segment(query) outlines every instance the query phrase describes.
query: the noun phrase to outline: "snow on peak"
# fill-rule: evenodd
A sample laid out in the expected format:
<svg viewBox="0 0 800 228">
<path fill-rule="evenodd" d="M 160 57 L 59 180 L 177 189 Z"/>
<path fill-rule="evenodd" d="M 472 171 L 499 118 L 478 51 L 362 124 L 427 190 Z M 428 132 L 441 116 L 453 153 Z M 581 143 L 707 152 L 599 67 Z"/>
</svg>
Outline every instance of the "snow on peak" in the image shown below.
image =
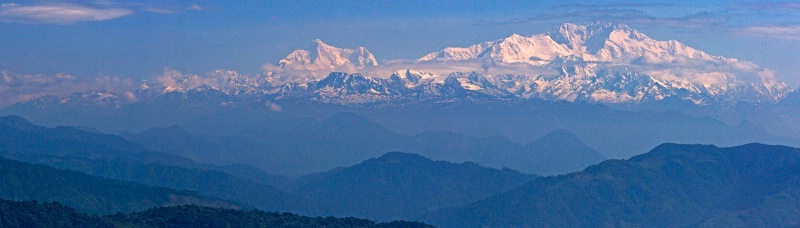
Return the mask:
<svg viewBox="0 0 800 228">
<path fill-rule="evenodd" d="M 419 61 L 442 60 L 464 60 L 477 58 L 479 54 L 483 53 L 486 49 L 492 46 L 494 42 L 486 42 L 479 44 L 473 45 L 465 48 L 463 47 L 448 47 L 441 51 L 437 52 L 430 53 L 426 55 L 419 59 Z"/>
<path fill-rule="evenodd" d="M 569 55 L 569 50 L 562 45 L 558 44 L 548 36 L 542 35 L 535 35 L 528 37 L 514 34 L 506 38 L 496 41 L 490 49 L 479 55 L 479 57 L 491 59 L 498 62 L 509 63 L 526 63 L 534 65 L 543 65 L 559 56 L 565 55 Z"/>
<path fill-rule="evenodd" d="M 414 70 L 407 69 L 405 70 L 398 71 L 392 74 L 389 78 L 397 80 L 403 82 L 406 87 L 414 87 L 420 84 L 428 83 L 435 80 L 436 75 L 431 73 Z"/>
<path fill-rule="evenodd" d="M 310 50 L 296 50 L 291 53 L 285 58 L 279 61 L 279 66 L 284 67 L 291 65 L 301 65 L 305 66 L 312 65 L 320 68 L 335 69 L 347 65 L 351 65 L 356 68 L 363 68 L 369 66 L 377 66 L 378 64 L 374 56 L 365 47 L 359 47 L 355 49 L 348 49 L 335 47 L 327 44 L 319 39 L 312 40 L 313 46 Z"/>
<path fill-rule="evenodd" d="M 430 53 L 417 60 L 424 61 L 438 60 L 442 61 L 453 60 L 487 59 L 505 63 L 526 63 L 536 65 L 541 65 L 551 60 L 560 55 L 564 55 L 569 54 L 568 50 L 562 45 L 558 44 L 548 37 L 541 35 L 535 35 L 527 37 L 517 34 L 513 34 L 508 37 L 491 42 L 487 42 L 470 46 L 465 48 L 453 47 L 449 47 L 441 51 Z"/>
<path fill-rule="evenodd" d="M 480 43 L 467 47 L 448 47 L 441 51 L 430 53 L 417 60 L 422 61 L 440 60 L 441 61 L 456 60 L 489 59 L 504 63 L 526 63 L 534 65 L 543 65 L 555 59 L 572 59 L 586 61 L 600 61 L 605 62 L 628 63 L 647 54 L 670 58 L 681 57 L 704 60 L 724 60 L 723 58 L 711 56 L 701 51 L 694 49 L 674 40 L 664 41 L 653 40 L 644 34 L 625 25 L 610 23 L 595 23 L 585 26 L 566 23 L 546 33 L 527 36 L 516 34 L 491 42 Z"/>
<path fill-rule="evenodd" d="M 563 24 L 545 33 L 528 36 L 516 34 L 494 41 L 477 44 L 467 47 L 452 47 L 428 54 L 417 60 L 435 64 L 458 64 L 447 61 L 467 62 L 472 61 L 491 62 L 492 64 L 482 64 L 486 73 L 494 72 L 504 74 L 520 72 L 511 68 L 526 70 L 535 69 L 556 71 L 558 75 L 536 75 L 537 73 L 520 73 L 532 77 L 516 77 L 499 75 L 487 76 L 499 85 L 506 85 L 510 92 L 525 97 L 565 100 L 589 100 L 611 103 L 664 99 L 669 96 L 678 96 L 700 102 L 702 96 L 725 100 L 758 100 L 777 101 L 789 91 L 786 84 L 775 79 L 772 72 L 755 64 L 731 58 L 713 56 L 674 40 L 661 41 L 653 39 L 641 32 L 622 24 L 596 22 L 585 26 L 568 23 Z M 520 63 L 531 65 L 528 69 L 513 65 Z"/>
</svg>

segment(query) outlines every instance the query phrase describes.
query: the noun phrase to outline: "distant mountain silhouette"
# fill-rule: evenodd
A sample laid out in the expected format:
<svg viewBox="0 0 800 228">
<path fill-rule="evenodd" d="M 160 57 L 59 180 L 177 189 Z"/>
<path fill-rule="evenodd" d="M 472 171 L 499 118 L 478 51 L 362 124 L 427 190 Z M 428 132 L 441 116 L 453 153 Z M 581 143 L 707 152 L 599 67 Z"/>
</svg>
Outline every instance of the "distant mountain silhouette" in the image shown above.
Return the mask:
<svg viewBox="0 0 800 228">
<path fill-rule="evenodd" d="M 497 168 L 508 167 L 527 173 L 550 175 L 574 172 L 605 160 L 603 156 L 587 146 L 575 135 L 565 130 L 557 130 L 528 145 L 521 144 L 500 136 L 488 137 L 475 137 L 447 132 L 430 131 L 411 136 L 396 133 L 364 117 L 351 113 L 337 113 L 321 121 L 310 119 L 289 119 L 252 127 L 245 131 L 227 137 L 213 136 L 194 133 L 177 126 L 150 129 L 129 138 L 152 149 L 191 158 L 197 161 L 219 164 L 234 163 L 243 163 L 276 173 L 291 175 L 307 174 L 311 172 L 320 172 L 340 166 L 349 166 L 389 151 L 408 151 L 435 159 L 456 162 L 474 162 L 487 166 Z M 281 182 L 275 176 L 271 182 Z"/>
<path fill-rule="evenodd" d="M 426 212 L 451 206 L 463 205 L 515 187 L 535 178 L 535 176 L 525 175 L 512 170 L 501 170 L 482 167 L 474 163 L 455 164 L 443 161 L 433 161 L 419 155 L 397 152 L 391 152 L 379 157 L 367 160 L 351 167 L 336 169 L 326 172 L 307 176 L 298 180 L 294 187 L 294 191 L 312 202 L 323 203 L 318 214 L 330 214 L 338 216 L 354 216 L 384 221 L 411 217 Z"/>
<path fill-rule="evenodd" d="M 662 144 L 648 153 L 625 160 L 610 160 L 588 168 L 583 171 L 562 176 L 541 178 L 517 188 L 460 208 L 442 210 L 425 216 L 425 221 L 441 227 L 531 227 L 564 226 L 580 227 L 591 226 L 613 227 L 642 226 L 673 227 L 700 226 L 747 227 L 774 227 L 800 224 L 800 217 L 797 213 L 800 207 L 800 149 L 778 146 L 755 144 L 727 148 L 699 145 Z"/>
<path fill-rule="evenodd" d="M 526 145 L 526 150 L 532 158 L 522 160 L 529 160 L 534 163 L 529 166 L 538 171 L 537 174 L 548 175 L 564 174 L 581 170 L 591 165 L 597 164 L 602 161 L 606 160 L 606 158 L 593 149 L 584 144 L 579 138 L 572 133 L 566 130 L 555 130 L 538 139 L 532 143 Z"/>
<path fill-rule="evenodd" d="M 455 161 L 478 161 L 485 165 L 495 167 L 511 167 L 524 172 L 542 175 L 551 175 L 564 174 L 581 170 L 591 165 L 599 163 L 606 159 L 602 155 L 585 145 L 577 136 L 566 130 L 557 130 L 549 133 L 532 143 L 524 145 L 513 142 L 503 137 L 470 137 L 447 132 L 426 132 L 412 137 L 411 142 L 407 144 L 406 150 L 430 156 L 435 159 L 441 159 Z"/>
</svg>

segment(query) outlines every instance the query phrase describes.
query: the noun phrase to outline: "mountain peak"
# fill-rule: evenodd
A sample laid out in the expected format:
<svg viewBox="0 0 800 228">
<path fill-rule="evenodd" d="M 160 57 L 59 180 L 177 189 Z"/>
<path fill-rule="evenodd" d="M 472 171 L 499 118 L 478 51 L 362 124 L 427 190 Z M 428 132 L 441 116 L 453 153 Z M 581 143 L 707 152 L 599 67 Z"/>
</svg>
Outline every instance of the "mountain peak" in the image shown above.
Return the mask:
<svg viewBox="0 0 800 228">
<path fill-rule="evenodd" d="M 286 68 L 293 65 L 313 65 L 324 69 L 326 68 L 332 70 L 344 67 L 351 67 L 360 68 L 378 65 L 377 61 L 373 55 L 364 47 L 358 47 L 354 49 L 338 48 L 325 43 L 320 39 L 314 39 L 312 42 L 313 47 L 308 50 L 300 49 L 293 52 L 283 59 L 279 61 L 279 66 Z"/>
<path fill-rule="evenodd" d="M 516 33 L 511 34 L 509 37 L 508 37 L 503 40 L 509 40 L 509 39 L 513 40 L 518 39 L 522 39 L 526 38 L 526 37 Z"/>
</svg>

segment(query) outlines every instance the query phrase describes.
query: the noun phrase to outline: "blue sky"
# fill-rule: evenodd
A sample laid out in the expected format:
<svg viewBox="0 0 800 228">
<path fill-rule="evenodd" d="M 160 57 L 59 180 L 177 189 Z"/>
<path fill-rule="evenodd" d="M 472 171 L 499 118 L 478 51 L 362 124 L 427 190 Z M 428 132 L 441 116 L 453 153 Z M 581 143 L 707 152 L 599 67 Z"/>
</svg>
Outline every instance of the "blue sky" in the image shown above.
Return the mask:
<svg viewBox="0 0 800 228">
<path fill-rule="evenodd" d="M 711 54 L 751 61 L 774 70 L 777 77 L 787 82 L 795 89 L 800 85 L 800 3 L 791 2 L 711 1 L 679 1 L 671 3 L 660 1 L 621 2 L 617 1 L 596 1 L 590 4 L 564 1 L 236 1 L 188 0 L 132 1 L 3 1 L 0 10 L 0 70 L 29 74 L 52 74 L 67 72 L 79 77 L 114 76 L 123 78 L 148 79 L 161 74 L 166 67 L 185 72 L 201 73 L 219 69 L 230 69 L 245 73 L 258 73 L 264 63 L 274 64 L 293 50 L 310 47 L 312 40 L 318 38 L 332 45 L 349 48 L 365 46 L 381 61 L 400 59 L 415 59 L 448 46 L 464 46 L 497 39 L 516 33 L 526 35 L 545 32 L 565 22 L 587 24 L 595 21 L 624 23 L 658 40 L 675 39 Z"/>
</svg>

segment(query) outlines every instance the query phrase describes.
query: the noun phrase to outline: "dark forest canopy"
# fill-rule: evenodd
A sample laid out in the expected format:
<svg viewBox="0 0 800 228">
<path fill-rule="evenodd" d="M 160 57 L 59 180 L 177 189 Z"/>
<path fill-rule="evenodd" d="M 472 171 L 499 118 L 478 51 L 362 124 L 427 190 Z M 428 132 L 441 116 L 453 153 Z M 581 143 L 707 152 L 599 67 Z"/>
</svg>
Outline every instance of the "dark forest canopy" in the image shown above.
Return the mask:
<svg viewBox="0 0 800 228">
<path fill-rule="evenodd" d="M 78 212 L 73 208 L 65 206 L 57 202 L 17 201 L 0 200 L 0 227 L 7 227 L 404 227 L 411 228 L 432 226 L 419 222 L 396 221 L 385 223 L 376 223 L 370 220 L 354 218 L 318 217 L 310 217 L 289 213 L 266 212 L 258 210 L 241 210 L 205 207 L 193 205 L 154 208 L 141 212 L 127 214 L 119 213 L 102 217 Z"/>
</svg>

